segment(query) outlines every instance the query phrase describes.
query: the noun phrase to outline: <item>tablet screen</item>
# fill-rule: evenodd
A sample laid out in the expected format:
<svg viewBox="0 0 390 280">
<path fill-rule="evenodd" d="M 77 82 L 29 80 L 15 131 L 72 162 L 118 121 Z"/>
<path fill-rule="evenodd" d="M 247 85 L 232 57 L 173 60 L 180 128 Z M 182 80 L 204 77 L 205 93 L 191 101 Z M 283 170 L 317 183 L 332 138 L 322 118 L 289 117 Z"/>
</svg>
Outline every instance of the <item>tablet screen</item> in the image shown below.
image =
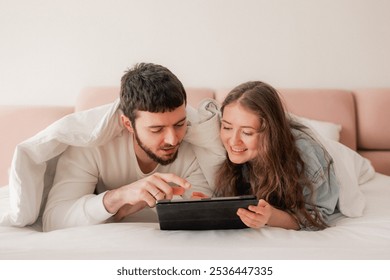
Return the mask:
<svg viewBox="0 0 390 280">
<path fill-rule="evenodd" d="M 160 228 L 162 230 L 200 230 L 223 229 L 238 229 L 247 227 L 240 219 L 236 213 L 239 208 L 248 208 L 249 205 L 257 205 L 258 201 L 255 196 L 248 196 L 222 197 L 184 200 L 161 200 L 157 201 L 156 208 L 159 220 Z"/>
</svg>

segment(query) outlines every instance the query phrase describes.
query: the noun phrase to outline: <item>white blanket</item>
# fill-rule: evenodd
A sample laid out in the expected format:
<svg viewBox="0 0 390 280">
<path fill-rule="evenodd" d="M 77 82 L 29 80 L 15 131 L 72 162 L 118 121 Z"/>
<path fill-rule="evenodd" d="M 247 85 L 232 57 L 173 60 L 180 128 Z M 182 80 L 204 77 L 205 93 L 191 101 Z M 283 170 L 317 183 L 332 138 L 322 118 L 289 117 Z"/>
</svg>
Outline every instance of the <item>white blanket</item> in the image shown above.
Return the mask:
<svg viewBox="0 0 390 280">
<path fill-rule="evenodd" d="M 17 146 L 12 163 L 9 184 L 9 207 L 3 207 L 0 216 L 0 225 L 10 225 L 22 227 L 34 223 L 44 208 L 46 198 L 52 184 L 58 157 L 69 145 L 80 146 L 91 146 L 102 145 L 117 135 L 124 129 L 120 121 L 121 112 L 118 108 L 119 100 L 114 103 L 69 115 L 56 122 L 41 132 Z M 358 217 L 362 215 L 365 205 L 365 198 L 358 185 L 365 182 L 374 176 L 375 172 L 369 161 L 340 143 L 319 136 L 318 137 L 335 161 L 335 171 L 341 187 L 340 191 L 339 208 L 341 213 L 349 217 Z M 192 143 L 201 168 L 210 185 L 213 185 L 213 175 L 216 168 L 225 156 L 225 151 L 219 139 L 219 122 L 218 105 L 212 100 L 204 100 L 197 110 L 189 107 L 187 111 L 190 123 L 185 141 Z"/>
<path fill-rule="evenodd" d="M 104 144 L 120 133 L 124 129 L 119 119 L 122 113 L 118 107 L 119 100 L 113 103 L 85 111 L 78 112 L 67 116 L 54 123 L 33 137 L 19 144 L 16 148 L 10 172 L 9 189 L 9 207 L 0 214 L 0 225 L 10 225 L 22 227 L 34 223 L 44 208 L 47 195 L 52 185 L 58 158 L 70 145 L 77 146 L 95 146 Z M 198 110 L 189 107 L 187 111 L 190 124 L 184 141 L 192 143 L 201 168 L 210 185 L 214 184 L 212 178 L 216 167 L 224 158 L 225 153 L 218 137 L 219 126 L 218 105 L 211 100 L 206 100 L 200 105 Z"/>
<path fill-rule="evenodd" d="M 334 163 L 334 170 L 340 186 L 338 208 L 342 214 L 348 217 L 362 217 L 365 206 L 365 197 L 359 186 L 373 178 L 375 175 L 375 171 L 369 160 L 361 156 L 355 151 L 340 143 L 324 135 L 321 135 L 321 131 L 316 129 L 307 119 L 290 114 L 290 117 L 296 121 L 308 127 L 312 130 L 313 134 L 325 148 L 333 159 Z"/>
</svg>

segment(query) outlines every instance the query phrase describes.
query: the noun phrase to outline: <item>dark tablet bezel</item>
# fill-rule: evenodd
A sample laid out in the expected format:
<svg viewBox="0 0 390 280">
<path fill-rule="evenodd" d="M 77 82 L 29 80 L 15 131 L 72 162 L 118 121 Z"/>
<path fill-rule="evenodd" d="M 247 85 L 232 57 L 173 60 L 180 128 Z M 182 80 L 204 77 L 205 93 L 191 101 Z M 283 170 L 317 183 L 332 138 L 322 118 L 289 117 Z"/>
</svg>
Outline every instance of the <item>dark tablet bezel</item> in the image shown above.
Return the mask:
<svg viewBox="0 0 390 280">
<path fill-rule="evenodd" d="M 248 208 L 249 205 L 257 205 L 258 201 L 255 196 L 250 195 L 248 196 L 219 197 L 196 199 L 192 199 L 161 200 L 157 201 L 156 206 L 161 231 L 162 230 L 201 230 L 224 229 L 239 229 L 247 227 L 241 220 L 236 213 L 239 208 Z"/>
</svg>

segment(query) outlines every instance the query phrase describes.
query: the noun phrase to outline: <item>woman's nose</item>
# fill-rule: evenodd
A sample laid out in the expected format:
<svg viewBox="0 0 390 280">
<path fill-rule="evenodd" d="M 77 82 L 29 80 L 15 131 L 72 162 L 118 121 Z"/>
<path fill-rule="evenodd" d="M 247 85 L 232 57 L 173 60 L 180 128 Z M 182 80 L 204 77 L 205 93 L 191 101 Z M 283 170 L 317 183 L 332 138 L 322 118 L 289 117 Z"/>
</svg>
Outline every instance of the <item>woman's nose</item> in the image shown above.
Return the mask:
<svg viewBox="0 0 390 280">
<path fill-rule="evenodd" d="M 230 144 L 233 145 L 237 144 L 241 142 L 240 131 L 233 131 L 229 140 Z"/>
</svg>

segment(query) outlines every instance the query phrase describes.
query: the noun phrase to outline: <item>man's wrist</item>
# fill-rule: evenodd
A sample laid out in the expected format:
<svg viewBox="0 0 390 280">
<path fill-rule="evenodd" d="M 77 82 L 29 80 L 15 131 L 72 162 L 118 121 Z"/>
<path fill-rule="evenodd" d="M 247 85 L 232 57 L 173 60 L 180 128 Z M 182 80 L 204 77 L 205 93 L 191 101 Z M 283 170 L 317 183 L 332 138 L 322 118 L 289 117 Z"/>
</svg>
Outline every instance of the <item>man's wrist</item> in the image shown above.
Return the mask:
<svg viewBox="0 0 390 280">
<path fill-rule="evenodd" d="M 103 197 L 103 204 L 107 212 L 113 215 L 115 215 L 121 207 L 122 206 L 121 199 L 120 200 L 121 196 L 116 194 L 118 193 L 118 191 L 118 189 L 114 190 L 107 190 Z"/>
</svg>

